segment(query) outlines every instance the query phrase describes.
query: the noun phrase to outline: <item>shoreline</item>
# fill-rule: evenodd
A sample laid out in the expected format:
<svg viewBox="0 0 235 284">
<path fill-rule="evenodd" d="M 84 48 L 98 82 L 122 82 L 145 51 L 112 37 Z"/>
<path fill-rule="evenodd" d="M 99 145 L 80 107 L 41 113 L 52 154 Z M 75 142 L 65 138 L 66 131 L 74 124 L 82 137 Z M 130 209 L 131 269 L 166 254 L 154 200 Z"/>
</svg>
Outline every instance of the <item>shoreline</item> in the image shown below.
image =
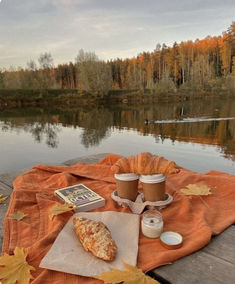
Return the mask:
<svg viewBox="0 0 235 284">
<path fill-rule="evenodd" d="M 29 106 L 47 106 L 52 104 L 56 106 L 63 105 L 71 106 L 82 105 L 89 105 L 96 104 L 100 105 L 108 103 L 111 104 L 133 104 L 140 103 L 144 104 L 162 102 L 181 102 L 190 100 L 201 99 L 212 97 L 227 97 L 225 98 L 235 97 L 235 91 L 221 91 L 213 93 L 209 92 L 184 92 L 180 91 L 172 93 L 155 93 L 150 90 L 141 91 L 131 90 L 111 90 L 108 95 L 102 97 L 90 94 L 83 93 L 77 90 L 49 90 L 44 93 L 40 93 L 40 90 L 1 90 L 0 92 L 0 109 L 25 107 Z"/>
</svg>

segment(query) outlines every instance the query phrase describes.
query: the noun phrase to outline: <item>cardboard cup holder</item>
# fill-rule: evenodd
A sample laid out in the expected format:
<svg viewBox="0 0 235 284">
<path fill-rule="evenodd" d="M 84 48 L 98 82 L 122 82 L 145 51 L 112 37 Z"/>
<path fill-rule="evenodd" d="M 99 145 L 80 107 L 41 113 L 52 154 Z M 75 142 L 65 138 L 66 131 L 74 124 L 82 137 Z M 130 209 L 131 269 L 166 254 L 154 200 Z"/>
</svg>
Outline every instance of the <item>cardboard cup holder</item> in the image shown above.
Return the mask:
<svg viewBox="0 0 235 284">
<path fill-rule="evenodd" d="M 133 213 L 137 214 L 141 214 L 144 210 L 147 205 L 148 207 L 149 208 L 153 209 L 158 209 L 159 210 L 164 208 L 168 205 L 173 201 L 173 197 L 170 194 L 166 193 L 165 196 L 166 197 L 164 201 L 145 201 L 144 198 L 144 194 L 139 192 L 138 191 L 137 197 L 135 201 L 130 201 L 132 200 L 122 198 L 118 196 L 117 190 L 116 190 L 111 193 L 111 197 L 114 201 L 118 203 L 119 206 L 128 207 L 130 208 Z"/>
</svg>

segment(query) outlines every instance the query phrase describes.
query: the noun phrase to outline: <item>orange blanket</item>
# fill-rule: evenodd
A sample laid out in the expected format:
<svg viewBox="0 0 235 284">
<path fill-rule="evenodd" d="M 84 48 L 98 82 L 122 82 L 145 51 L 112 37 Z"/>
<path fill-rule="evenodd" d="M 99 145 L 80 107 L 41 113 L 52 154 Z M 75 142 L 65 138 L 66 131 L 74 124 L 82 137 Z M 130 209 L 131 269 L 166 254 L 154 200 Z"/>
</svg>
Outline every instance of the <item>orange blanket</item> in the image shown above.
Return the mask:
<svg viewBox="0 0 235 284">
<path fill-rule="evenodd" d="M 67 213 L 54 217 L 52 221 L 48 218 L 48 209 L 59 201 L 52 195 L 55 189 L 78 183 L 83 183 L 101 195 L 106 198 L 106 206 L 95 211 L 112 210 L 122 212 L 131 212 L 126 208 L 119 207 L 110 197 L 111 192 L 115 189 L 115 180 L 109 167 L 121 157 L 111 154 L 96 164 L 90 165 L 78 164 L 68 167 L 38 165 L 28 172 L 18 177 L 15 181 L 10 203 L 4 225 L 4 236 L 2 252 L 12 253 L 16 246 L 26 249 L 29 253 L 27 259 L 28 263 L 37 269 L 31 273 L 34 277 L 31 283 L 54 283 L 58 284 L 67 283 L 103 283 L 98 280 L 39 268 L 40 261 L 48 251 L 59 233 L 73 213 Z M 200 249 L 210 242 L 211 236 L 218 234 L 235 222 L 235 176 L 220 172 L 212 171 L 205 174 L 201 174 L 182 169 L 179 173 L 168 176 L 167 183 L 167 190 L 174 198 L 173 204 L 162 210 L 164 225 L 164 230 L 170 230 L 178 232 L 183 235 L 184 241 L 182 248 L 175 250 L 168 250 L 160 245 L 159 240 L 145 238 L 141 233 L 139 241 L 138 265 L 144 272 L 175 260 Z M 191 198 L 180 194 L 178 190 L 191 183 L 200 184 L 205 184 L 212 188 L 212 195 L 199 197 L 195 196 Z M 10 220 L 7 216 L 19 210 L 28 215 L 21 221 Z"/>
</svg>

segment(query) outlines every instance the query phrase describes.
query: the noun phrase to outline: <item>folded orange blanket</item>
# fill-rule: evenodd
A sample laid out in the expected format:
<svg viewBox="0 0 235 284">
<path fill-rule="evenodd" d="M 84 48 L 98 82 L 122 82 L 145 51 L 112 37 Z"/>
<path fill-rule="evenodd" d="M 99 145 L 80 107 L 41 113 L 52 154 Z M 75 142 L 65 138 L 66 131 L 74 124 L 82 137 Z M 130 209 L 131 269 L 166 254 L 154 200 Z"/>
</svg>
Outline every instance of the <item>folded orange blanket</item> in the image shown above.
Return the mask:
<svg viewBox="0 0 235 284">
<path fill-rule="evenodd" d="M 58 284 L 67 283 L 103 283 L 98 280 L 39 268 L 39 263 L 48 251 L 61 230 L 71 216 L 70 212 L 57 216 L 50 220 L 47 212 L 51 206 L 59 203 L 53 194 L 54 190 L 78 183 L 83 183 L 94 190 L 106 199 L 106 206 L 93 211 L 104 211 L 109 210 L 130 213 L 129 209 L 120 207 L 110 198 L 110 194 L 115 188 L 115 181 L 113 177 L 113 173 L 110 168 L 121 157 L 111 154 L 96 164 L 88 165 L 79 163 L 73 166 L 67 167 L 49 166 L 39 165 L 16 179 L 7 214 L 4 224 L 4 235 L 2 252 L 12 253 L 16 246 L 27 249 L 28 253 L 27 262 L 37 269 L 31 272 L 34 278 L 31 283 L 54 283 Z M 162 211 L 164 223 L 164 229 L 178 232 L 183 235 L 184 241 L 182 248 L 175 250 L 168 250 L 160 245 L 159 240 L 146 238 L 140 233 L 138 260 L 138 267 L 145 271 L 150 270 L 164 264 L 172 262 L 203 247 L 210 242 L 211 236 L 218 234 L 235 222 L 235 176 L 224 173 L 213 171 L 203 174 L 196 173 L 182 168 L 179 173 L 167 176 L 167 190 L 174 198 L 173 203 Z M 204 184 L 212 188 L 212 194 L 207 196 L 184 196 L 179 190 L 189 184 Z M 28 215 L 21 222 L 7 218 L 11 214 L 19 210 Z"/>
</svg>

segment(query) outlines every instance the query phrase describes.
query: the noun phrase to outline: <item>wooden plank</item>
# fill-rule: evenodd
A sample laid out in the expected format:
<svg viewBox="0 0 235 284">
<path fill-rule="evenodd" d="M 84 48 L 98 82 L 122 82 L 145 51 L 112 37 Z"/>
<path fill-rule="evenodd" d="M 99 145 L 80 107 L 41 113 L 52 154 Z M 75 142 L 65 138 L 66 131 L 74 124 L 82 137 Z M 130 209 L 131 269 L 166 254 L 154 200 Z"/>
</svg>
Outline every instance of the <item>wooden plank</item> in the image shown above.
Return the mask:
<svg viewBox="0 0 235 284">
<path fill-rule="evenodd" d="M 177 266 L 171 268 L 169 264 L 165 267 L 164 267 L 159 271 L 157 271 L 158 274 L 172 283 L 177 284 L 187 283 L 192 284 L 210 284 L 223 283 L 230 284 L 234 283 L 235 275 L 235 266 L 232 264 L 221 259 L 208 254 L 202 251 L 198 251 L 200 252 L 195 253 L 193 258 L 187 257 L 182 258 L 185 261 L 177 260 Z M 156 270 L 153 271 L 156 273 Z"/>
<path fill-rule="evenodd" d="M 8 192 L 8 191 L 12 190 L 12 186 L 10 186 L 6 183 L 2 181 L 1 180 L 1 175 L 0 177 L 0 193 L 4 192 Z"/>
<path fill-rule="evenodd" d="M 3 221 L 4 217 L 6 214 L 7 209 L 9 204 L 10 196 L 10 195 L 12 191 L 12 187 L 11 187 L 4 183 L 0 181 L 0 194 L 2 194 L 4 196 L 8 196 L 8 197 L 4 202 L 0 204 L 0 248 L 2 247 L 3 233 Z"/>
<path fill-rule="evenodd" d="M 222 233 L 220 235 L 213 237 L 210 243 L 202 250 L 205 252 L 214 256 L 218 257 L 235 265 L 235 225 L 231 226 Z"/>
<path fill-rule="evenodd" d="M 107 153 L 100 153 L 102 154 L 97 154 L 88 156 L 80 157 L 63 162 L 63 164 L 68 165 L 66 166 L 75 165 L 73 164 L 79 163 L 90 164 L 95 163 L 102 159 L 109 154 Z"/>
<path fill-rule="evenodd" d="M 30 169 L 26 168 L 23 168 L 25 169 L 18 170 L 10 173 L 2 174 L 0 176 L 0 182 L 4 183 L 12 188 L 12 184 L 13 182 L 16 178 L 17 177 Z"/>
<path fill-rule="evenodd" d="M 166 279 L 171 282 L 175 284 L 189 283 L 191 284 L 198 283 L 202 284 L 229 283 L 235 283 L 235 244 L 234 240 L 235 234 L 235 226 L 231 226 L 221 234 L 212 238 L 211 242 L 204 248 L 190 255 L 176 261 L 172 264 L 163 266 L 153 270 L 154 274 Z"/>
</svg>

